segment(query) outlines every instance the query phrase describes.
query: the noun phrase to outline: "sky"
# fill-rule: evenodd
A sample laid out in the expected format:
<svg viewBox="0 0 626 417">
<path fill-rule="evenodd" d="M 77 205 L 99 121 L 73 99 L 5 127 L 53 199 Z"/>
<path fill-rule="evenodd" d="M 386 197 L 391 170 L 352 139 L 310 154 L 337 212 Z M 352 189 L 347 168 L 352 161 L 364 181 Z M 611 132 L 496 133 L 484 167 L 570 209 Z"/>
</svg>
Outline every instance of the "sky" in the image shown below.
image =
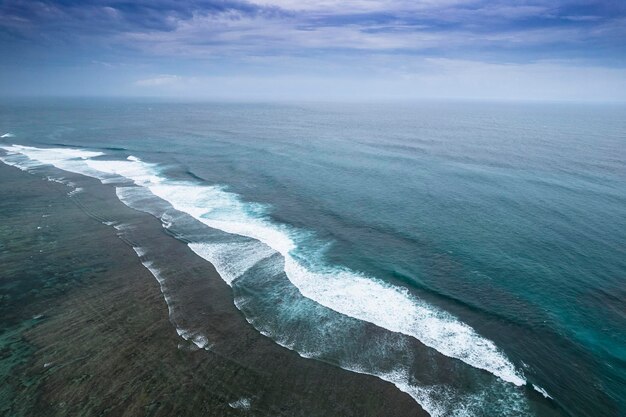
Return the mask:
<svg viewBox="0 0 626 417">
<path fill-rule="evenodd" d="M 515 100 L 626 101 L 626 0 L 509 0 L 198 0 L 188 1 L 166 0 L 40 0 L 0 0 L 0 96 L 121 96 L 240 100 L 381 100 L 446 99 Z"/>
</svg>

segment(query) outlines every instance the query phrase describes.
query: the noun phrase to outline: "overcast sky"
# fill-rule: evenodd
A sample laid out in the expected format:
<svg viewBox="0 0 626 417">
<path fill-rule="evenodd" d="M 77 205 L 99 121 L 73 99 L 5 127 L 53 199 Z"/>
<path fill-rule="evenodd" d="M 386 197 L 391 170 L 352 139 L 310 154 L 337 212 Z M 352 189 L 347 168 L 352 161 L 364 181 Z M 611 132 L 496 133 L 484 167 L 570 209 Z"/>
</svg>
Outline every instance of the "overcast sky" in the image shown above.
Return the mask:
<svg viewBox="0 0 626 417">
<path fill-rule="evenodd" d="M 523 1 L 447 0 L 263 0 L 236 1 L 204 0 L 189 1 L 163 0 L 110 1 L 100 0 L 69 1 L 0 0 L 0 96 L 25 95 L 102 95 L 157 96 L 201 99 L 264 100 L 287 99 L 342 100 L 452 98 L 466 99 L 626 101 L 626 1 L 534 0 Z"/>
</svg>

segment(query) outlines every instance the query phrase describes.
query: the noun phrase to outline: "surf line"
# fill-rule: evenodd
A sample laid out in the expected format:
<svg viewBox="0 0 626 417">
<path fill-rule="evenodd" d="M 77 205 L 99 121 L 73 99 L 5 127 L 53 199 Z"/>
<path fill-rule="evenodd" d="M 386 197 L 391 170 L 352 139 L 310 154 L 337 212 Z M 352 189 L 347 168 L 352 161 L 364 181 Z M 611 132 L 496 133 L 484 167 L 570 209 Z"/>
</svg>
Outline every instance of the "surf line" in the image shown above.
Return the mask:
<svg viewBox="0 0 626 417">
<path fill-rule="evenodd" d="M 339 313 L 374 324 L 385 329 L 411 336 L 446 356 L 458 359 L 474 367 L 488 371 L 505 381 L 520 386 L 526 383 L 522 375 L 493 342 L 479 335 L 469 326 L 450 314 L 424 302 L 400 288 L 361 273 L 337 266 L 307 267 L 294 255 L 297 246 L 291 236 L 297 232 L 285 225 L 275 224 L 263 215 L 254 216 L 246 203 L 237 194 L 227 191 L 222 187 L 168 179 L 162 175 L 157 164 L 148 163 L 131 155 L 125 160 L 108 161 L 91 159 L 104 154 L 80 149 L 57 148 L 45 149 L 15 145 L 1 147 L 10 153 L 18 153 L 35 160 L 105 181 L 116 176 L 126 178 L 168 202 L 177 210 L 188 214 L 212 228 L 258 240 L 281 254 L 285 261 L 285 272 L 290 281 L 297 287 L 304 296 Z"/>
</svg>

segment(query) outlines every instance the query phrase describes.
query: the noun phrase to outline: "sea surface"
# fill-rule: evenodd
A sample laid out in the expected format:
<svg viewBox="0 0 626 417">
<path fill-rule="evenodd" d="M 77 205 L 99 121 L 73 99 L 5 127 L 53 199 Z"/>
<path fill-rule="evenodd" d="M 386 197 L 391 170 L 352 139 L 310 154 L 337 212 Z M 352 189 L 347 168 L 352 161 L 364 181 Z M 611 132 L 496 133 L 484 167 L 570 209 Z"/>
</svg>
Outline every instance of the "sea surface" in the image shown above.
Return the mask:
<svg viewBox="0 0 626 417">
<path fill-rule="evenodd" d="M 0 105 L 0 161 L 26 170 L 54 168 L 94 177 L 116 188 L 117 197 L 130 207 L 156 215 L 170 234 L 187 243 L 192 251 L 213 264 L 232 290 L 233 301 L 256 330 L 308 360 L 322 361 L 347 370 L 377 376 L 404 391 L 432 416 L 626 416 L 626 106 L 614 105 L 442 102 L 354 104 L 295 104 L 172 103 L 144 101 L 75 99 L 5 102 Z M 162 286 L 172 322 L 181 336 L 204 348 L 211 343 L 177 310 L 181 303 L 203 301 L 182 299 L 169 289 L 167 279 L 146 256 L 146 247 L 135 251 Z M 51 172 L 51 180 L 65 180 Z"/>
</svg>

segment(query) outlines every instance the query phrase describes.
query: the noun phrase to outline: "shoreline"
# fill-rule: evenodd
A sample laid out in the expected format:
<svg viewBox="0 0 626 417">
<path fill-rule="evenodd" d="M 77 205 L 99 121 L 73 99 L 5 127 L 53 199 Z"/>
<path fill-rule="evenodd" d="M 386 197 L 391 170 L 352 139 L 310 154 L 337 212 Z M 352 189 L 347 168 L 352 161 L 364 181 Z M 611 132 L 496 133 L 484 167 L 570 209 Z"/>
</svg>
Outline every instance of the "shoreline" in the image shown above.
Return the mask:
<svg viewBox="0 0 626 417">
<path fill-rule="evenodd" d="M 55 222 L 57 244 L 70 247 L 62 254 L 69 257 L 69 263 L 53 251 L 41 261 L 43 269 L 58 276 L 77 275 L 76 284 L 53 296 L 54 304 L 44 298 L 35 310 L 44 315 L 21 333 L 33 350 L 24 366 L 20 367 L 20 376 L 29 379 L 36 388 L 38 401 L 22 414 L 45 410 L 53 415 L 82 414 L 129 415 L 257 415 L 350 416 L 427 415 L 411 397 L 376 377 L 349 372 L 318 361 L 304 359 L 294 352 L 279 346 L 252 328 L 233 303 L 231 290 L 208 262 L 194 254 L 185 243 L 166 233 L 157 218 L 128 208 L 116 198 L 114 188 L 91 178 L 59 171 L 84 191 L 68 196 L 67 186 L 42 180 L 42 175 L 21 172 L 15 168 L 0 163 L 3 195 L 17 196 L 23 211 L 31 201 L 44 195 L 51 205 L 41 207 L 40 218 Z M 148 240 L 161 251 L 152 256 L 169 258 L 179 288 L 197 296 L 189 298 L 194 308 L 206 317 L 204 330 L 212 343 L 208 351 L 178 336 L 168 317 L 167 307 L 156 280 L 141 262 L 130 245 L 119 239 L 114 228 L 103 224 L 109 218 L 131 226 L 131 239 Z M 27 397 L 33 388 L 16 389 L 15 402 Z M 38 229 L 24 231 L 25 236 L 36 235 Z M 80 248 L 80 252 L 72 256 L 70 248 Z M 13 220 L 17 223 L 22 219 L 17 215 Z M 19 278 L 19 272 L 13 272 L 13 278 Z M 207 297 L 200 300 L 197 293 Z"/>
</svg>

